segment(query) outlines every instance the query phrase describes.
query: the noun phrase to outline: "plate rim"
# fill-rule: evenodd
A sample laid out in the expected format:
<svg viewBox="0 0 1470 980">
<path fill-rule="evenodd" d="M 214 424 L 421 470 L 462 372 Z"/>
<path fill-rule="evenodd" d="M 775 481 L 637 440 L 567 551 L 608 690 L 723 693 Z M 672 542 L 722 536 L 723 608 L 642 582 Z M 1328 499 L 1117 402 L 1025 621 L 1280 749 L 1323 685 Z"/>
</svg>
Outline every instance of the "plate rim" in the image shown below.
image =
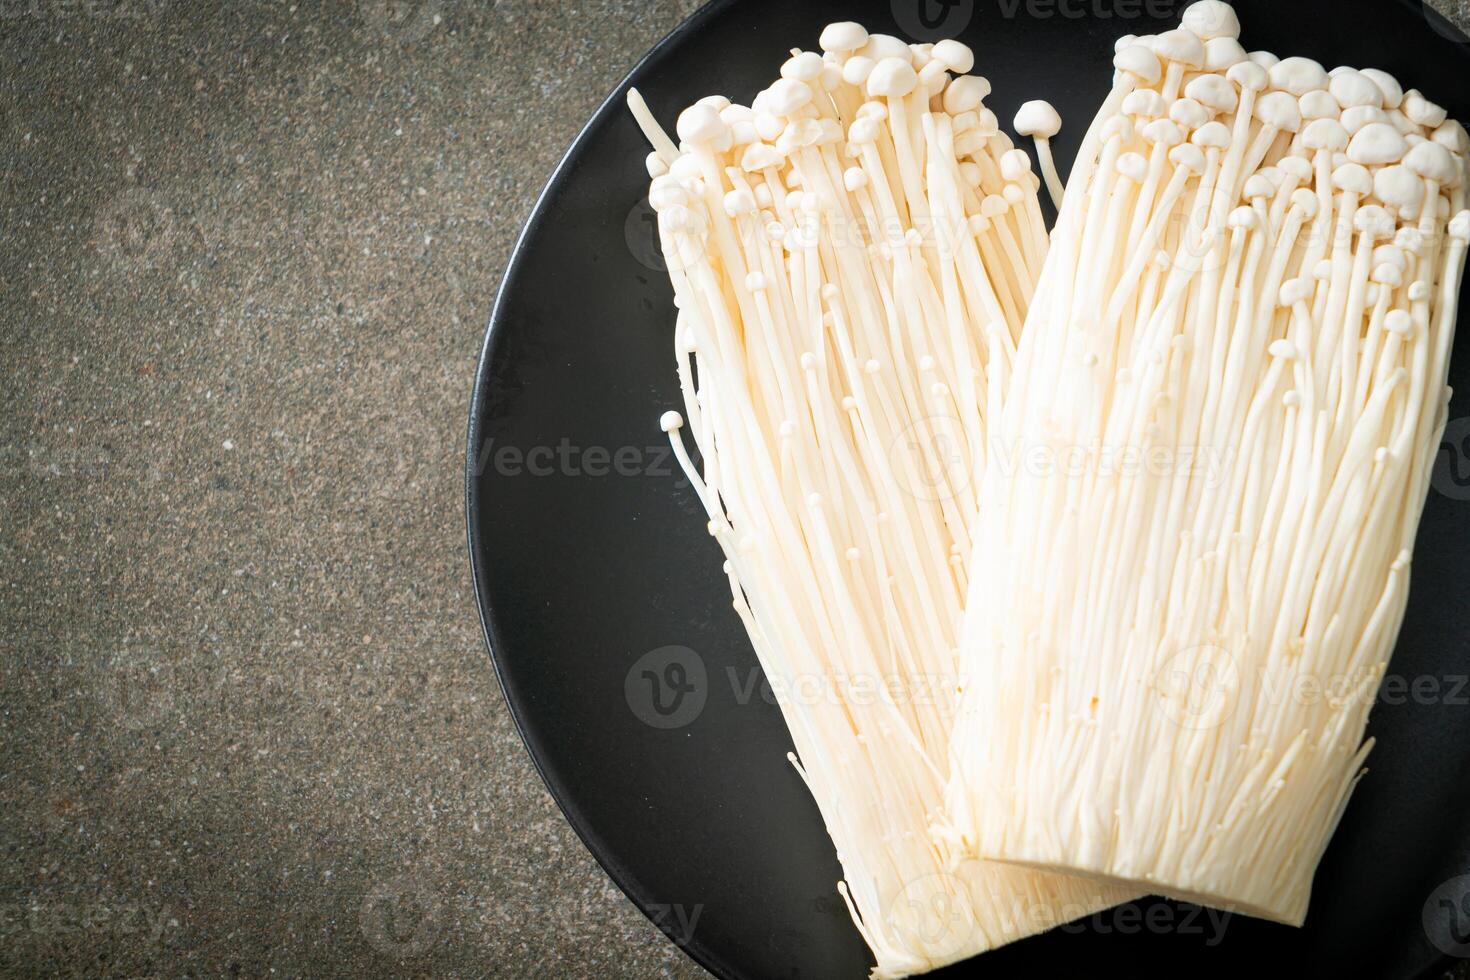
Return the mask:
<svg viewBox="0 0 1470 980">
<path fill-rule="evenodd" d="M 592 829 L 577 813 L 561 780 L 543 758 L 538 742 L 531 734 L 514 699 L 508 695 L 508 678 L 498 652 L 496 617 L 488 595 L 487 556 L 479 543 L 482 530 L 479 506 L 490 496 L 483 493 L 476 464 L 482 435 L 491 414 L 484 410 L 490 388 L 494 350 L 507 315 L 508 297 L 522 275 L 529 243 L 544 221 L 552 200 L 560 193 L 589 133 L 624 108 L 626 93 L 633 83 L 672 49 L 702 28 L 705 22 L 741 0 L 709 0 L 656 42 L 619 80 L 566 147 L 538 195 L 514 243 L 493 304 L 474 371 L 465 455 L 465 508 L 467 549 L 471 584 L 484 645 L 511 720 L 536 771 L 563 816 L 597 864 L 635 908 L 677 949 L 720 980 L 743 976 L 693 936 L 681 945 L 673 940 L 654 918 L 646 903 L 639 898 L 611 854 L 594 839 Z"/>
</svg>

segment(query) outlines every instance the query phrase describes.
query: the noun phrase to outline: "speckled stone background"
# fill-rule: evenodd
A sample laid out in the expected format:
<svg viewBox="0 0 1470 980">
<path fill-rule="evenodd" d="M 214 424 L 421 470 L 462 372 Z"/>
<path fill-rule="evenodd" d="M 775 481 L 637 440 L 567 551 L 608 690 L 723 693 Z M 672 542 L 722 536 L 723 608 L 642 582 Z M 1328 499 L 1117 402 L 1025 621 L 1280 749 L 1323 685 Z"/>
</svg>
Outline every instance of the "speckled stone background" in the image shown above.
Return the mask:
<svg viewBox="0 0 1470 980">
<path fill-rule="evenodd" d="M 509 249 L 545 178 L 585 118 L 637 58 L 697 5 L 696 0 L 549 0 L 182 3 L 178 0 L 0 0 L 0 766 L 0 975 L 229 976 L 702 977 L 619 893 L 577 841 L 533 772 L 484 658 L 463 557 L 461 451 L 475 354 Z M 1453 15 L 1470 24 L 1470 3 L 1452 0 Z"/>
</svg>

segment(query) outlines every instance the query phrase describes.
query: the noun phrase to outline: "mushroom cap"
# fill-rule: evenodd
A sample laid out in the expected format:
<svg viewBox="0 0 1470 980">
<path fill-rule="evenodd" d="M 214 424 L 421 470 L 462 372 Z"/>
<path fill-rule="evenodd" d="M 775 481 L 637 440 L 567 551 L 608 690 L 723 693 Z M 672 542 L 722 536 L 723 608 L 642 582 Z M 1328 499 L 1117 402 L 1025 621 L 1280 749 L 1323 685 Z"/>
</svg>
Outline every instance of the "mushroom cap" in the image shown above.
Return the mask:
<svg viewBox="0 0 1470 980">
<path fill-rule="evenodd" d="M 944 39 L 935 44 L 932 53 L 934 59 L 944 64 L 947 69 L 959 75 L 968 74 L 975 67 L 975 55 L 971 48 L 958 41 L 950 39 Z"/>
<path fill-rule="evenodd" d="M 1271 52 L 1263 50 L 1249 52 L 1248 57 L 1251 62 L 1256 64 L 1263 68 L 1268 70 L 1278 64 L 1281 60 L 1278 56 Z"/>
<path fill-rule="evenodd" d="M 1255 107 L 1255 116 L 1268 126 L 1286 132 L 1297 132 L 1303 123 L 1298 97 L 1283 91 L 1272 91 L 1261 97 Z"/>
<path fill-rule="evenodd" d="M 1156 119 L 1145 127 L 1142 134 L 1145 140 L 1152 144 L 1162 144 L 1169 147 L 1177 146 L 1185 141 L 1185 134 L 1179 126 L 1169 119 Z"/>
<path fill-rule="evenodd" d="M 1259 227 L 1261 223 L 1258 215 L 1252 207 L 1242 206 L 1235 209 L 1230 215 L 1228 221 L 1229 226 L 1234 229 L 1253 229 Z"/>
<path fill-rule="evenodd" d="M 1022 136 L 1033 136 L 1044 139 L 1049 139 L 1057 134 L 1062 127 L 1062 120 L 1056 109 L 1049 103 L 1043 100 L 1037 100 L 1024 103 L 1015 117 L 1014 124 L 1015 131 Z"/>
<path fill-rule="evenodd" d="M 809 86 L 795 79 L 784 78 L 777 81 L 767 90 L 767 102 L 770 112 L 779 116 L 790 116 L 811 102 L 814 96 Z"/>
<path fill-rule="evenodd" d="M 846 53 L 859 50 L 868 43 L 869 33 L 862 25 L 850 21 L 829 24 L 821 33 L 819 45 L 824 51 Z"/>
<path fill-rule="evenodd" d="M 1239 18 L 1231 5 L 1220 0 L 1201 0 L 1187 8 L 1182 15 L 1181 22 L 1183 28 L 1190 31 L 1205 41 L 1220 38 L 1236 39 L 1240 36 L 1241 28 Z"/>
<path fill-rule="evenodd" d="M 1158 118 L 1164 116 L 1167 110 L 1167 106 L 1161 94 L 1150 89 L 1137 89 L 1125 97 L 1121 111 L 1126 115 L 1137 117 Z"/>
<path fill-rule="evenodd" d="M 1373 178 L 1369 171 L 1363 166 L 1353 163 L 1348 163 L 1337 168 L 1333 173 L 1333 184 L 1338 189 L 1365 197 L 1373 193 Z"/>
<path fill-rule="evenodd" d="M 1320 211 L 1321 204 L 1316 194 L 1307 188 L 1299 188 L 1291 194 L 1291 201 L 1292 207 L 1302 212 L 1307 220 L 1315 219 Z"/>
<path fill-rule="evenodd" d="M 1415 215 L 1423 205 L 1427 191 L 1424 180 L 1406 166 L 1397 165 L 1382 168 L 1374 174 L 1375 194 L 1379 200 L 1405 214 Z"/>
<path fill-rule="evenodd" d="M 1351 136 L 1339 120 L 1328 118 L 1318 118 L 1309 123 L 1302 132 L 1302 145 L 1310 150 L 1316 151 L 1345 152 L 1350 144 Z"/>
<path fill-rule="evenodd" d="M 1356 106 L 1371 106 L 1381 108 L 1385 103 L 1384 91 L 1371 79 L 1353 69 L 1346 69 L 1332 78 L 1329 85 L 1329 89 L 1339 105 L 1345 108 Z"/>
<path fill-rule="evenodd" d="M 1320 63 L 1312 59 L 1301 57 L 1290 57 L 1269 68 L 1272 85 L 1299 98 L 1309 92 L 1327 89 L 1330 81 L 1326 71 Z"/>
<path fill-rule="evenodd" d="M 1172 148 L 1169 154 L 1169 158 L 1176 167 L 1188 170 L 1193 173 L 1203 173 L 1207 165 L 1205 154 L 1198 147 L 1188 143 L 1183 143 Z"/>
<path fill-rule="evenodd" d="M 1186 97 L 1177 100 L 1170 106 L 1169 113 L 1170 118 L 1184 127 L 1191 130 L 1199 128 L 1212 119 L 1211 111 L 1194 99 Z"/>
<path fill-rule="evenodd" d="M 1449 224 L 1449 235 L 1458 243 L 1463 245 L 1470 241 L 1470 210 L 1458 212 Z"/>
<path fill-rule="evenodd" d="M 1253 61 L 1246 61 L 1231 67 L 1227 72 L 1227 77 L 1229 81 L 1244 90 L 1253 91 L 1260 91 L 1266 88 L 1270 81 L 1269 74 L 1265 68 Z"/>
<path fill-rule="evenodd" d="M 945 111 L 953 116 L 969 111 L 978 111 L 982 105 L 983 101 L 991 92 L 991 86 L 988 80 L 982 76 L 965 75 L 952 80 L 944 92 L 943 103 Z"/>
<path fill-rule="evenodd" d="M 1436 129 L 1432 135 L 1433 141 L 1448 148 L 1454 153 L 1463 156 L 1470 152 L 1470 136 L 1462 124 L 1455 120 L 1449 120 Z"/>
<path fill-rule="evenodd" d="M 1157 83 L 1162 76 L 1162 66 L 1158 56 L 1151 49 L 1140 44 L 1133 44 L 1116 53 L 1113 62 L 1118 71 L 1134 75 L 1145 84 L 1150 85 Z"/>
<path fill-rule="evenodd" d="M 714 143 L 729 133 L 729 128 L 720 117 L 719 112 L 708 105 L 697 104 L 684 110 L 678 118 L 676 125 L 677 134 L 681 141 L 692 144 Z"/>
<path fill-rule="evenodd" d="M 999 161 L 1002 175 L 1007 181 L 1017 181 L 1027 174 L 1031 172 L 1031 162 L 1029 156 L 1023 151 L 1019 149 L 1014 149 L 1002 155 Z"/>
<path fill-rule="evenodd" d="M 1409 146 L 1401 134 L 1391 126 L 1383 123 L 1373 123 L 1364 127 L 1354 135 L 1348 150 L 1348 156 L 1353 162 L 1365 165 L 1378 165 L 1396 163 L 1402 159 L 1409 150 Z"/>
<path fill-rule="evenodd" d="M 919 83 L 918 75 L 909 59 L 897 57 L 885 57 L 877 63 L 867 81 L 867 91 L 872 96 L 900 98 L 913 92 Z"/>
<path fill-rule="evenodd" d="M 1283 283 L 1279 295 L 1280 305 L 1290 307 L 1298 303 L 1302 303 L 1312 296 L 1314 288 L 1308 278 L 1294 278 Z"/>
<path fill-rule="evenodd" d="M 1222 71 L 1248 60 L 1248 54 L 1236 38 L 1226 37 L 1217 37 L 1206 41 L 1205 46 L 1206 53 L 1205 68 L 1211 71 Z"/>
<path fill-rule="evenodd" d="M 1402 109 L 1387 111 L 1388 122 L 1401 134 L 1406 136 L 1423 135 L 1423 128 L 1407 117 Z"/>
<path fill-rule="evenodd" d="M 1402 104 L 1404 97 L 1404 91 L 1401 85 L 1394 76 L 1382 70 L 1369 68 L 1360 70 L 1359 74 L 1368 79 L 1378 86 L 1384 97 L 1383 107 L 1390 109 L 1398 108 Z"/>
<path fill-rule="evenodd" d="M 900 58 L 909 63 L 912 59 L 912 52 L 907 43 L 900 39 L 891 35 L 881 34 L 871 34 L 866 44 L 860 49 L 859 53 L 877 62 L 889 57 Z"/>
<path fill-rule="evenodd" d="M 1157 36 L 1154 43 L 1154 51 L 1158 56 L 1184 65 L 1189 68 L 1198 69 L 1204 66 L 1206 54 L 1203 42 L 1200 36 L 1189 30 L 1183 29 L 1173 29 Z"/>
<path fill-rule="evenodd" d="M 862 146 L 875 143 L 881 134 L 881 126 L 878 121 L 870 118 L 859 118 L 853 122 L 848 131 L 848 143 L 858 146 Z"/>
<path fill-rule="evenodd" d="M 821 55 L 814 52 L 803 52 L 787 60 L 782 66 L 780 70 L 782 77 L 807 82 L 814 80 L 820 77 L 825 67 Z"/>
<path fill-rule="evenodd" d="M 1280 161 L 1278 168 L 1285 177 L 1293 178 L 1299 184 L 1308 182 L 1312 179 L 1314 172 L 1313 164 L 1304 157 L 1298 156 L 1289 156 Z"/>
<path fill-rule="evenodd" d="M 872 59 L 861 55 L 855 55 L 847 60 L 843 66 L 842 71 L 843 81 L 850 85 L 859 86 L 866 82 L 876 64 Z"/>
<path fill-rule="evenodd" d="M 1247 179 L 1243 188 L 1243 197 L 1252 200 L 1260 198 L 1270 198 L 1275 196 L 1276 188 L 1270 179 L 1259 173 Z"/>
<path fill-rule="evenodd" d="M 1233 135 L 1229 127 L 1218 121 L 1212 121 L 1197 129 L 1190 139 L 1194 145 L 1208 149 L 1227 149 L 1232 145 Z"/>
<path fill-rule="evenodd" d="M 1358 232 L 1379 239 L 1387 239 L 1393 237 L 1397 228 L 1397 223 L 1387 210 L 1377 205 L 1370 205 L 1359 208 L 1354 217 L 1354 227 Z"/>
<path fill-rule="evenodd" d="M 1235 88 L 1224 76 L 1217 74 L 1204 74 L 1193 79 L 1185 86 L 1185 96 L 1218 112 L 1224 113 L 1233 112 L 1238 105 L 1239 97 Z"/>
<path fill-rule="evenodd" d="M 1320 90 L 1307 93 L 1300 98 L 1299 103 L 1304 119 L 1308 120 L 1327 119 L 1339 119 L 1342 111 L 1337 101 L 1330 92 Z"/>
<path fill-rule="evenodd" d="M 1132 180 L 1136 183 L 1141 183 L 1146 179 L 1148 170 L 1148 160 L 1140 154 L 1130 152 L 1119 156 L 1116 164 L 1116 168 L 1119 174 Z"/>
<path fill-rule="evenodd" d="M 1114 52 L 1116 54 L 1125 48 L 1137 43 L 1139 39 L 1137 35 L 1132 34 L 1128 34 L 1120 37 L 1114 44 Z"/>
<path fill-rule="evenodd" d="M 1406 94 L 1402 108 L 1406 116 L 1415 123 L 1430 129 L 1435 129 L 1447 121 L 1447 111 L 1442 107 L 1428 100 L 1417 90 L 1412 90 Z"/>
<path fill-rule="evenodd" d="M 1340 120 L 1350 133 L 1356 133 L 1368 125 L 1389 123 L 1389 117 L 1387 113 L 1380 109 L 1370 106 L 1355 106 L 1342 111 Z"/>
<path fill-rule="evenodd" d="M 1455 187 L 1460 178 L 1460 166 L 1453 153 L 1447 148 L 1437 142 L 1425 142 L 1412 147 L 1404 159 L 1404 166 L 1423 178 L 1434 181 L 1443 187 Z"/>
</svg>

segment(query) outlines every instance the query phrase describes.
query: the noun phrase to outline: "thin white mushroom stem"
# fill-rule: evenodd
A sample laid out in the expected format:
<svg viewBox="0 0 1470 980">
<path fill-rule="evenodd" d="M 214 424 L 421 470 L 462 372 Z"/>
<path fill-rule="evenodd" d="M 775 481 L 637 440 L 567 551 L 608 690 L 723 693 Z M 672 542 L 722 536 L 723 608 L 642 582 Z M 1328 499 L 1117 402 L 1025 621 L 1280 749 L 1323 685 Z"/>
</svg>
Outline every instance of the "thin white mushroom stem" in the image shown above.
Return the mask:
<svg viewBox="0 0 1470 980">
<path fill-rule="evenodd" d="M 940 966 L 1038 931 L 1035 918 L 1014 914 L 1017 903 L 1049 909 L 1058 923 L 1129 894 L 1031 871 L 952 861 L 952 848 L 929 837 L 949 773 L 949 737 L 962 681 L 955 656 L 981 477 L 989 454 L 992 415 L 1002 412 L 1016 343 L 1048 249 L 1035 178 L 984 105 L 990 83 L 972 74 L 974 54 L 956 42 L 917 47 L 841 23 L 822 32 L 822 54 L 793 49 L 777 80 L 745 107 L 721 98 L 702 99 L 678 117 L 678 145 L 664 134 L 635 92 L 628 102 L 656 150 L 645 166 L 676 300 L 675 361 L 688 420 L 670 414 L 662 420 L 724 554 L 733 605 L 772 684 L 789 691 L 851 677 L 931 685 L 939 696 L 927 700 L 781 697 L 800 773 L 821 810 L 845 873 L 839 890 L 878 962 L 875 977 L 898 977 Z M 937 900 L 956 910 L 966 929 L 937 937 L 925 912 Z"/>
<path fill-rule="evenodd" d="M 968 856 L 1083 874 L 1295 924 L 1305 916 L 1313 871 L 1362 771 L 1366 715 L 1404 615 L 1411 550 L 1446 407 L 1448 362 L 1470 228 L 1463 187 L 1469 144 L 1435 105 L 1379 71 L 1327 70 L 1312 60 L 1243 52 L 1234 10 L 1210 0 L 1187 9 L 1182 30 L 1118 45 L 1114 88 L 1077 161 L 991 439 L 1015 454 L 1035 449 L 1047 460 L 1081 447 L 1081 467 L 986 467 L 980 491 L 960 658 L 970 676 L 955 736 L 940 839 Z M 1271 696 L 1305 677 L 1347 691 L 1311 703 Z M 1110 452 L 1156 463 L 1126 469 L 1106 463 Z"/>
<path fill-rule="evenodd" d="M 1054 107 L 1043 101 L 1033 101 L 1023 104 L 1015 119 L 1015 128 L 1018 135 L 1034 137 L 1041 168 L 1046 180 L 1047 187 L 1055 206 L 1060 208 L 1065 192 L 1064 185 L 1058 173 L 1050 147 L 1050 139 L 1060 132 L 1062 121 Z"/>
</svg>

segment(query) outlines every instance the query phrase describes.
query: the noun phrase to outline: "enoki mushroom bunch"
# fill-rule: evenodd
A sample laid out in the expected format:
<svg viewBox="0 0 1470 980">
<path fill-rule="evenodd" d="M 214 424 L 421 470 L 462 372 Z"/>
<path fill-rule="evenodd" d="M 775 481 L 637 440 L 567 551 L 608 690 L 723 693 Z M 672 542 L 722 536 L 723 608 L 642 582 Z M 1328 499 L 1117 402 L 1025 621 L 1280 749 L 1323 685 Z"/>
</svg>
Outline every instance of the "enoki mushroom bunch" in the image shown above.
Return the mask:
<svg viewBox="0 0 1470 980">
<path fill-rule="evenodd" d="M 1313 873 L 1365 761 L 1365 721 L 1405 612 L 1412 549 L 1448 407 L 1447 369 L 1469 237 L 1466 131 L 1418 91 L 1405 92 L 1389 74 L 1244 51 L 1231 7 L 1209 0 L 1187 9 L 1181 29 L 1120 44 L 1114 85 L 1079 157 L 1025 330 L 998 435 L 1011 465 L 988 465 L 980 495 L 962 650 L 966 684 L 948 798 L 948 838 L 966 855 L 1073 873 L 1300 925 L 1306 913 Z"/>
<path fill-rule="evenodd" d="M 959 689 L 956 648 L 990 419 L 998 415 L 1014 348 L 1047 251 L 1035 176 L 983 103 L 991 85 L 973 74 L 973 52 L 953 41 L 917 46 L 843 22 L 823 32 L 820 52 L 794 51 L 777 80 L 747 107 L 718 96 L 702 100 L 678 117 L 676 147 L 635 92 L 629 103 L 653 145 L 650 194 L 676 298 L 675 359 L 699 464 L 685 453 L 683 416 L 669 412 L 662 424 L 710 516 L 709 530 L 724 551 L 734 603 L 784 712 L 805 777 L 835 844 L 846 877 L 841 891 L 877 961 L 876 977 L 898 977 L 942 966 L 1121 901 L 1128 894 L 1051 875 L 963 860 L 930 834 L 948 777 L 949 740 Z"/>
</svg>

